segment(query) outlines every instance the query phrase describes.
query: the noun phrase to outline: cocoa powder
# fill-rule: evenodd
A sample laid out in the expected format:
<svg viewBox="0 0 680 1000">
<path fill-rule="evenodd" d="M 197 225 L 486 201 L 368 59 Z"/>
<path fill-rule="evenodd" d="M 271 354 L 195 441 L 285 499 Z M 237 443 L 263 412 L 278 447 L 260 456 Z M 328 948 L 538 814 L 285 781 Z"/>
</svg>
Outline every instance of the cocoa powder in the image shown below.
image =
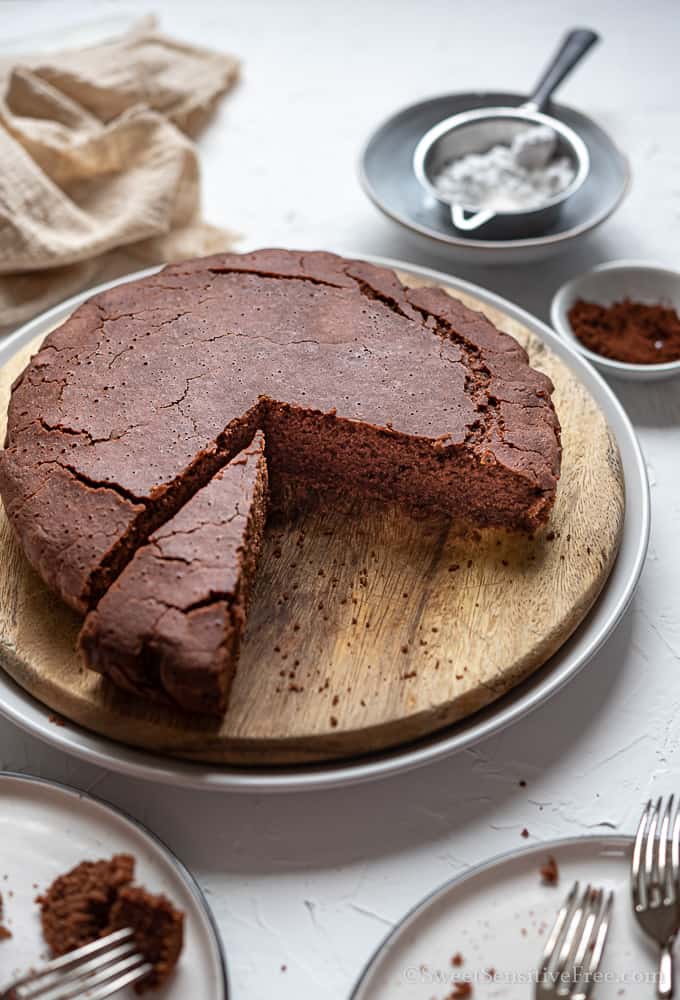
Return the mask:
<svg viewBox="0 0 680 1000">
<path fill-rule="evenodd" d="M 609 306 L 604 306 L 580 299 L 576 301 L 569 311 L 568 316 L 574 334 L 588 349 L 605 357 L 629 363 L 640 364 L 666 363 L 680 360 L 680 318 L 675 309 L 659 304 L 647 304 L 626 298 Z"/>
</svg>

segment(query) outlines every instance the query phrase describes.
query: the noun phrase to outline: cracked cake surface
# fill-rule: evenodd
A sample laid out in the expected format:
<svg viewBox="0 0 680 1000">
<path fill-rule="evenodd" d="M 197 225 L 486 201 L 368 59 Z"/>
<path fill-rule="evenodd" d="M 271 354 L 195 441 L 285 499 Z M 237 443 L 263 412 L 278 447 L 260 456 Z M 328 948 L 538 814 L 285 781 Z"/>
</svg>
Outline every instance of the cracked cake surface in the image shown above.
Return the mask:
<svg viewBox="0 0 680 1000">
<path fill-rule="evenodd" d="M 437 287 L 408 288 L 388 269 L 326 253 L 264 250 L 246 254 L 227 254 L 176 264 L 140 281 L 121 284 L 90 299 L 47 338 L 13 387 L 5 448 L 0 455 L 0 495 L 27 557 L 48 585 L 87 618 L 80 641 L 88 664 L 137 695 L 166 698 L 191 711 L 218 713 L 225 709 L 264 524 L 268 478 L 269 507 L 281 513 L 314 500 L 334 504 L 351 492 L 352 499 L 396 503 L 413 515 L 441 514 L 471 526 L 531 531 L 546 521 L 554 502 L 561 461 L 560 434 L 549 377 L 531 368 L 524 348 L 484 317 Z M 258 477 L 236 520 L 229 521 L 231 479 L 240 462 Z M 235 551 L 232 531 L 245 532 Z"/>
<path fill-rule="evenodd" d="M 267 503 L 267 480 L 263 432 L 258 432 L 250 445 L 221 470 L 142 546 L 86 619 L 79 640 L 87 664 L 122 687 L 145 698 L 169 698 L 186 710 L 220 715 L 226 707 L 263 534 Z"/>
<path fill-rule="evenodd" d="M 390 270 L 324 253 L 263 250 L 243 255 L 225 254 L 169 266 L 156 275 L 103 292 L 84 304 L 46 340 L 15 385 L 9 409 L 6 447 L 0 458 L 0 493 L 28 558 L 49 585 L 81 613 L 94 606 L 138 548 L 262 428 L 265 432 L 273 505 L 278 506 L 285 491 L 343 491 L 350 477 L 356 495 L 397 502 L 415 514 L 437 512 L 478 524 L 530 531 L 546 519 L 553 503 L 560 464 L 559 424 L 551 400 L 551 380 L 530 367 L 524 349 L 485 318 L 437 288 L 406 289 Z"/>
</svg>

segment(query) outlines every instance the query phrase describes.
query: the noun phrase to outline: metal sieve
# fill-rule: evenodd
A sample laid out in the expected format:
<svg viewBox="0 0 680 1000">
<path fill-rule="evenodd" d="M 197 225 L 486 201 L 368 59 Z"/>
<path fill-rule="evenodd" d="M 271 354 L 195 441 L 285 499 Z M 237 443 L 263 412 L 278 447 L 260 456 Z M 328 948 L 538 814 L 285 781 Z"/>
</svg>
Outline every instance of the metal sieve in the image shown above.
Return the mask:
<svg viewBox="0 0 680 1000">
<path fill-rule="evenodd" d="M 433 126 L 419 141 L 413 156 L 413 169 L 418 180 L 428 194 L 449 208 L 453 225 L 462 232 L 482 229 L 481 238 L 516 239 L 540 233 L 556 218 L 564 201 L 572 196 L 584 183 L 590 168 L 588 149 L 578 134 L 572 129 L 543 111 L 553 92 L 600 37 L 589 29 L 574 29 L 567 34 L 527 101 L 518 107 L 492 107 L 459 113 Z M 451 201 L 435 186 L 434 179 L 447 164 L 472 153 L 485 153 L 496 145 L 509 145 L 517 134 L 530 126 L 548 126 L 556 136 L 555 157 L 566 156 L 574 167 L 574 179 L 562 190 L 536 208 L 502 211 Z"/>
</svg>

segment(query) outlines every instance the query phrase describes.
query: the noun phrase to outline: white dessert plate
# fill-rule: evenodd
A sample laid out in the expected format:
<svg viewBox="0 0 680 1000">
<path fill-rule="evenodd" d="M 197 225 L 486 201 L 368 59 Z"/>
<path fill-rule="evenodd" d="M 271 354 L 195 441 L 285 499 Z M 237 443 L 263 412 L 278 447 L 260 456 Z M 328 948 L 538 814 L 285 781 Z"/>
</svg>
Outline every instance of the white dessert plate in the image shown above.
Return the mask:
<svg viewBox="0 0 680 1000">
<path fill-rule="evenodd" d="M 605 642 L 627 609 L 641 573 L 648 546 L 650 523 L 649 489 L 645 465 L 633 427 L 617 398 L 591 365 L 542 322 L 506 300 L 478 286 L 440 272 L 399 261 L 356 254 L 377 264 L 404 271 L 467 293 L 499 309 L 520 322 L 542 339 L 579 377 L 603 411 L 619 447 L 625 482 L 626 508 L 621 544 L 615 565 L 593 609 L 572 636 L 548 662 L 523 683 L 485 709 L 422 740 L 395 747 L 377 754 L 339 762 L 287 767 L 232 767 L 194 763 L 126 746 L 69 723 L 59 727 L 51 721 L 52 712 L 17 685 L 0 669 L 0 713 L 22 728 L 55 747 L 103 767 L 137 777 L 180 786 L 220 791 L 287 791 L 333 787 L 399 773 L 458 752 L 520 720 L 552 696 L 584 667 Z M 23 344 L 48 331 L 69 316 L 79 304 L 106 286 L 101 286 L 73 298 L 41 315 L 5 339 L 0 346 L 0 364 L 4 364 Z M 125 281 L 140 278 L 154 269 L 126 276 Z"/>
<path fill-rule="evenodd" d="M 0 943 L 0 987 L 45 957 L 46 946 L 42 936 L 36 895 L 58 877 L 82 861 L 107 858 L 116 853 L 129 853 L 136 859 L 135 876 L 137 881 L 151 892 L 163 892 L 185 915 L 185 942 L 177 969 L 169 983 L 155 995 L 164 1000 L 185 1000 L 190 997 L 226 1000 L 229 993 L 225 958 L 218 933 L 206 901 L 190 873 L 161 841 L 138 823 L 103 802 L 74 789 L 41 779 L 6 773 L 0 774 L 0 889 L 4 902 L 4 922 L 13 937 Z M 137 994 L 130 988 L 118 994 L 122 1000 L 132 1000 Z"/>
<path fill-rule="evenodd" d="M 596 990 L 598 1000 L 655 996 L 656 950 L 638 929 L 633 915 L 627 876 L 634 838 L 596 836 L 540 844 L 493 859 L 448 882 L 415 907 L 382 943 L 359 979 L 350 1000 L 431 1000 L 455 995 L 456 982 L 469 981 L 475 1000 L 533 1000 L 535 976 L 545 942 L 557 911 L 574 881 L 615 890 L 613 915 Z M 560 877 L 556 886 L 543 885 L 540 870 L 550 855 L 556 860 Z M 451 962 L 456 955 L 460 964 Z"/>
</svg>

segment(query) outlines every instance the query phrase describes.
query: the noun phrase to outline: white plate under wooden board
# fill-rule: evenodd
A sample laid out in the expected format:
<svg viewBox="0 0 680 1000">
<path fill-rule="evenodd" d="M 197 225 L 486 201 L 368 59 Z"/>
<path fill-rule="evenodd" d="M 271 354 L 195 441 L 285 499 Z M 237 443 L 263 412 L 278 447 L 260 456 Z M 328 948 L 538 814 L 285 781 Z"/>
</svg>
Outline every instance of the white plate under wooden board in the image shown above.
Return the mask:
<svg viewBox="0 0 680 1000">
<path fill-rule="evenodd" d="M 444 885 L 412 910 L 380 946 L 355 987 L 351 1000 L 441 1000 L 454 994 L 456 982 L 470 981 L 473 1000 L 534 1000 L 534 980 L 545 943 L 557 911 L 574 881 L 615 891 L 612 921 L 595 994 L 598 1000 L 639 1000 L 656 995 L 657 950 L 638 928 L 632 910 L 628 877 L 633 838 L 596 836 L 540 844 L 491 860 Z M 540 870 L 550 855 L 556 860 L 560 877 L 557 886 L 543 885 Z"/>
<path fill-rule="evenodd" d="M 135 881 L 153 893 L 164 893 L 185 915 L 185 942 L 176 973 L 158 995 L 166 1000 L 184 1000 L 188 997 L 227 1000 L 228 992 L 226 966 L 217 930 L 203 896 L 190 874 L 162 843 L 140 825 L 104 803 L 74 789 L 40 779 L 0 773 L 0 889 L 4 903 L 4 922 L 13 937 L 0 943 L 0 988 L 19 973 L 34 967 L 47 951 L 41 932 L 36 896 L 56 878 L 84 860 L 106 859 L 117 853 L 130 853 L 135 859 Z M 120 993 L 120 1000 L 137 996 L 132 988 Z"/>
<path fill-rule="evenodd" d="M 116 769 L 159 780 L 211 788 L 276 789 L 311 787 L 364 779 L 410 767 L 469 745 L 525 714 L 556 690 L 588 660 L 609 634 L 627 606 L 640 573 L 647 545 L 649 525 L 649 502 L 645 470 L 635 436 L 629 422 L 614 396 L 594 371 L 554 336 L 545 326 L 512 305 L 486 291 L 444 275 L 392 261 L 378 261 L 431 281 L 445 284 L 503 312 L 543 340 L 572 370 L 603 412 L 618 445 L 625 483 L 626 511 L 618 559 L 596 605 L 571 639 L 536 674 L 485 710 L 426 739 L 355 761 L 311 766 L 246 768 L 233 765 L 208 766 L 167 759 L 152 751 L 141 751 L 117 744 L 75 726 L 56 727 L 48 720 L 51 714 L 4 676 L 0 676 L 0 710 L 23 726 L 64 749 Z M 4 360 L 29 340 L 43 334 L 69 314 L 85 294 L 44 315 L 13 336 L 0 352 L 0 360 Z"/>
</svg>

